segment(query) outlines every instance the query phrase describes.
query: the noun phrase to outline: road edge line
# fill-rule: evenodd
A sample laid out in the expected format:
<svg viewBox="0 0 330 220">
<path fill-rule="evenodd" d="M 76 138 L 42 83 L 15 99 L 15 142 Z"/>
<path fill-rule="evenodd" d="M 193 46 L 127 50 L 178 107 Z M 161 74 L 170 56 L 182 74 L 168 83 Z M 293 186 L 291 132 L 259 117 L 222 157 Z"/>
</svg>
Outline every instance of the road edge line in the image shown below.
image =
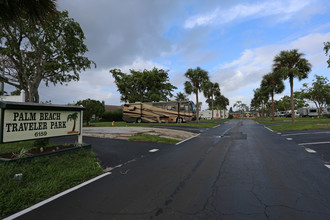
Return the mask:
<svg viewBox="0 0 330 220">
<path fill-rule="evenodd" d="M 200 135 L 200 133 L 196 135 L 181 141 L 175 144 L 176 145 L 182 144 L 183 143 L 198 136 Z"/>
<path fill-rule="evenodd" d="M 274 132 L 273 130 L 265 126 L 263 127 L 269 130 L 269 131 Z"/>
<path fill-rule="evenodd" d="M 60 197 L 65 195 L 82 187 L 91 183 L 108 175 L 112 173 L 111 172 L 107 172 L 105 173 L 100 175 L 78 185 L 66 190 L 51 197 L 36 204 L 32 206 L 18 212 L 3 219 L 4 220 L 11 220 L 23 215 L 46 204 Z"/>
</svg>

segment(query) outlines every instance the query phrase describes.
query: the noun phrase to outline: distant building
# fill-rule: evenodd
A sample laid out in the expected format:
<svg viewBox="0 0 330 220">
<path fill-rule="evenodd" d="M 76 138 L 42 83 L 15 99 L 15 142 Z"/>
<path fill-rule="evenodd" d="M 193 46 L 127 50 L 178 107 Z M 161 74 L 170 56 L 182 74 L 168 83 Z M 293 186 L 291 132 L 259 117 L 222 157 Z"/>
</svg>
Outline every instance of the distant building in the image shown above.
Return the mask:
<svg viewBox="0 0 330 220">
<path fill-rule="evenodd" d="M 20 102 L 25 102 L 25 94 L 24 90 L 22 90 L 20 95 L 12 96 L 0 96 L 0 101 L 5 101 Z"/>
<path fill-rule="evenodd" d="M 122 106 L 109 105 L 105 105 L 105 111 L 112 111 L 121 110 L 122 108 Z"/>
</svg>

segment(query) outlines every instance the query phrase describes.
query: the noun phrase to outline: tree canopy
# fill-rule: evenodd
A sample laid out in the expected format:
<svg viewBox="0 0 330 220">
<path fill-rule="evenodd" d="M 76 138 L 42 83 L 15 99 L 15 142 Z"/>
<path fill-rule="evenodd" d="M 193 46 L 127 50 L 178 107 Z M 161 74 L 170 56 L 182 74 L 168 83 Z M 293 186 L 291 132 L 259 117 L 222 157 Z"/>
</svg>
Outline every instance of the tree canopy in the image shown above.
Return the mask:
<svg viewBox="0 0 330 220">
<path fill-rule="evenodd" d="M 327 59 L 328 67 L 329 69 L 330 67 L 330 42 L 324 42 L 324 49 L 327 56 L 329 56 L 328 61 Z"/>
<path fill-rule="evenodd" d="M 88 50 L 84 42 L 85 37 L 80 25 L 71 18 L 68 17 L 68 11 L 58 12 L 57 16 L 51 19 L 45 20 L 42 25 L 35 24 L 25 19 L 18 19 L 8 25 L 1 26 L 0 41 L 0 58 L 5 64 L 5 78 L 0 79 L 20 90 L 24 89 L 26 96 L 26 102 L 39 102 L 39 98 L 38 87 L 43 80 L 47 86 L 51 83 L 55 85 L 58 83 L 62 84 L 74 80 L 79 80 L 79 72 L 91 67 L 94 62 L 83 56 Z"/>
<path fill-rule="evenodd" d="M 37 21 L 41 22 L 50 15 L 54 15 L 57 13 L 56 6 L 56 0 L 0 0 L 0 24 L 6 24 L 23 17 L 28 19 L 32 21 Z"/>
<path fill-rule="evenodd" d="M 181 92 L 177 93 L 177 95 L 175 96 L 175 100 L 178 101 L 188 101 L 189 100 L 187 95 Z"/>
<path fill-rule="evenodd" d="M 304 54 L 303 53 L 299 53 L 297 49 L 292 49 L 294 50 L 285 51 L 281 51 L 280 54 L 276 55 L 274 59 L 274 65 L 273 63 L 274 72 L 278 72 L 282 77 L 284 80 L 288 78 L 289 78 L 290 85 L 291 91 L 291 107 L 292 123 L 295 123 L 294 103 L 293 92 L 293 80 L 294 78 L 298 78 L 300 80 L 304 79 L 308 77 L 308 74 L 311 70 L 311 65 L 307 59 L 303 58 Z"/>
<path fill-rule="evenodd" d="M 163 69 L 158 69 L 155 67 L 151 70 L 146 70 L 140 71 L 130 70 L 130 74 L 123 73 L 118 69 L 113 69 L 109 71 L 115 79 L 115 83 L 121 95 L 121 101 L 133 103 L 134 102 L 143 102 L 162 101 L 166 101 L 173 96 L 172 91 L 177 88 L 170 83 L 169 82 L 168 71 L 164 71 Z"/>
<path fill-rule="evenodd" d="M 330 86 L 329 81 L 326 77 L 315 75 L 315 79 L 314 79 L 311 87 L 309 87 L 307 83 L 303 85 L 302 94 L 303 97 L 311 101 L 315 104 L 318 109 L 318 114 L 319 118 L 321 116 L 323 107 L 327 104 L 330 104 L 329 102 L 330 98 Z"/>
<path fill-rule="evenodd" d="M 197 110 L 196 115 L 196 119 L 198 123 L 199 121 L 199 106 L 198 93 L 202 91 L 202 90 L 209 81 L 209 79 L 208 72 L 204 70 L 199 67 L 198 67 L 194 69 L 189 68 L 185 74 L 185 75 L 189 80 L 190 81 L 186 81 L 184 85 L 185 87 L 185 92 L 188 94 L 195 93 L 196 97 L 196 108 Z"/>
<path fill-rule="evenodd" d="M 280 75 L 276 72 L 272 72 L 263 76 L 263 78 L 261 82 L 260 88 L 263 92 L 267 94 L 271 97 L 272 105 L 272 120 L 274 120 L 274 94 L 282 93 L 285 87 Z"/>
<path fill-rule="evenodd" d="M 95 114 L 95 117 L 102 117 L 103 113 L 105 112 L 105 108 L 104 103 L 97 100 L 87 99 L 83 100 L 81 100 L 76 103 L 76 105 L 80 106 L 81 105 L 86 108 L 84 111 L 83 116 L 83 120 L 87 122 L 87 125 L 89 125 L 92 118 Z"/>
</svg>

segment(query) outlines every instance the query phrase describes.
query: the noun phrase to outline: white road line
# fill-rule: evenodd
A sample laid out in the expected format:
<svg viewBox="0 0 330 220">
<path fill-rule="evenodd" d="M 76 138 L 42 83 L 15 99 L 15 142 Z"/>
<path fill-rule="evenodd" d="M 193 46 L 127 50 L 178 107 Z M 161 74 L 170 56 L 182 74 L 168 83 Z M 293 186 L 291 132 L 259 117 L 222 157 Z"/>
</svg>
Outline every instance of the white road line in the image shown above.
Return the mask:
<svg viewBox="0 0 330 220">
<path fill-rule="evenodd" d="M 281 135 L 281 132 L 276 133 L 279 135 Z"/>
<path fill-rule="evenodd" d="M 216 128 L 222 125 L 220 124 L 215 127 L 213 128 Z"/>
<path fill-rule="evenodd" d="M 265 128 L 272 132 L 275 132 L 273 130 L 265 126 L 264 125 Z"/>
<path fill-rule="evenodd" d="M 159 151 L 159 149 L 153 149 L 149 150 L 149 152 L 153 153 Z"/>
<path fill-rule="evenodd" d="M 326 164 L 325 165 L 326 167 L 330 169 L 330 165 Z"/>
<path fill-rule="evenodd" d="M 311 145 L 324 144 L 330 144 L 330 141 L 326 142 L 318 142 L 304 143 L 297 144 L 301 146 L 302 145 Z"/>
<path fill-rule="evenodd" d="M 290 141 L 294 139 L 292 138 L 285 138 Z"/>
<path fill-rule="evenodd" d="M 197 135 L 191 137 L 187 139 L 181 141 L 175 144 L 177 145 L 181 144 L 187 141 L 200 135 L 201 134 L 197 134 Z"/>
<path fill-rule="evenodd" d="M 317 153 L 317 152 L 309 148 L 305 148 L 306 151 L 310 153 Z"/>
<path fill-rule="evenodd" d="M 8 217 L 3 219 L 4 220 L 11 220 L 16 218 L 29 212 L 46 204 L 58 198 L 67 194 L 80 188 L 93 182 L 110 174 L 111 174 L 111 172 L 107 172 L 92 179 L 78 185 L 74 187 L 60 193 L 52 197 L 38 203 L 30 207 L 23 210 Z"/>
<path fill-rule="evenodd" d="M 318 134 L 330 134 L 330 132 L 306 132 L 302 133 L 298 133 L 288 134 L 284 134 L 281 136 L 288 136 L 303 135 Z"/>
</svg>

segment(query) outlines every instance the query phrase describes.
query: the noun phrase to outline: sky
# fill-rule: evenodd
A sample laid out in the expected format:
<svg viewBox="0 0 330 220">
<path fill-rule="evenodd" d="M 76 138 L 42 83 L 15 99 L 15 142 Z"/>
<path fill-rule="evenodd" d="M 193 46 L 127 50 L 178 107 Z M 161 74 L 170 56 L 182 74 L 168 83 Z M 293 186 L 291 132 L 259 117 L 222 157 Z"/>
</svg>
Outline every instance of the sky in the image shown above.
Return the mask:
<svg viewBox="0 0 330 220">
<path fill-rule="evenodd" d="M 96 67 L 80 73 L 80 80 L 76 82 L 71 82 L 66 85 L 59 85 L 46 87 L 43 83 L 39 88 L 41 102 L 50 100 L 54 104 L 66 104 L 89 98 L 104 101 L 108 105 L 122 105 L 119 93 L 109 70 L 115 68 L 121 69 L 124 73 L 129 73 L 129 69 L 140 70 L 156 67 L 169 71 L 169 81 L 179 89 L 173 91 L 174 95 L 184 91 L 185 73 L 189 68 L 200 67 L 208 72 L 211 81 L 219 83 L 222 94 L 228 98 L 231 106 L 237 101 L 241 101 L 249 106 L 254 94 L 253 90 L 259 87 L 262 76 L 272 71 L 273 58 L 283 50 L 298 49 L 312 65 L 312 71 L 307 79 L 300 81 L 294 79 L 294 91 L 300 90 L 302 83 L 311 83 L 315 74 L 329 77 L 330 68 L 327 68 L 327 57 L 323 48 L 323 42 L 330 41 L 330 0 L 257 0 L 250 1 L 228 0 L 121 0 L 57 0 L 57 7 L 59 11 L 67 10 L 72 18 L 79 23 L 83 30 L 86 38 L 85 43 L 90 51 L 84 55 L 96 63 Z M 285 83 L 286 89 L 282 94 L 275 96 L 276 100 L 285 95 L 290 95 L 290 87 L 287 79 Z M 201 93 L 202 109 L 208 108 L 204 98 Z M 189 95 L 190 100 L 195 101 L 195 95 Z"/>
</svg>

